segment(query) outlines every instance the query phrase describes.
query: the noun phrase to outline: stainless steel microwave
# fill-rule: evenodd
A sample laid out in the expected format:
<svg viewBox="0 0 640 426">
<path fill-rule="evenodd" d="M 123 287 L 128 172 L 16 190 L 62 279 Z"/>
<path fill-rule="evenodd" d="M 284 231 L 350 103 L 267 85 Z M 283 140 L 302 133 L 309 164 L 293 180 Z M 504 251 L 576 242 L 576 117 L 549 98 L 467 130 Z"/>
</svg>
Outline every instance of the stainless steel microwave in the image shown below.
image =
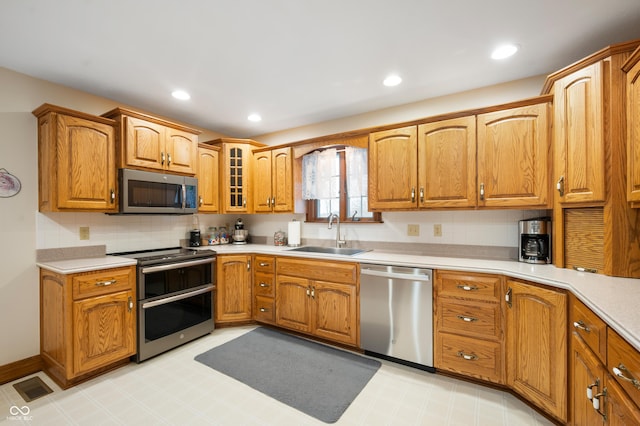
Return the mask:
<svg viewBox="0 0 640 426">
<path fill-rule="evenodd" d="M 197 212 L 197 179 L 192 177 L 129 169 L 119 169 L 120 204 L 120 214 L 191 214 Z"/>
</svg>

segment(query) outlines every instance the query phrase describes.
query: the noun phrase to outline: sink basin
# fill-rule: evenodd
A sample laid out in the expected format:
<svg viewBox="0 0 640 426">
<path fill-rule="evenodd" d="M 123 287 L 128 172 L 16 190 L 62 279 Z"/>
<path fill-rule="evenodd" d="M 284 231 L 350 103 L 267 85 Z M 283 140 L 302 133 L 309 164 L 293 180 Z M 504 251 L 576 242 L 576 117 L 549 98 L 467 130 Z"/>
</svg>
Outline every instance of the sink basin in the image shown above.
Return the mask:
<svg viewBox="0 0 640 426">
<path fill-rule="evenodd" d="M 368 251 L 364 249 L 350 248 L 321 247 L 317 246 L 304 246 L 287 250 L 290 251 L 306 252 L 315 253 L 319 253 L 334 254 L 351 256 L 357 254 L 362 253 Z"/>
</svg>

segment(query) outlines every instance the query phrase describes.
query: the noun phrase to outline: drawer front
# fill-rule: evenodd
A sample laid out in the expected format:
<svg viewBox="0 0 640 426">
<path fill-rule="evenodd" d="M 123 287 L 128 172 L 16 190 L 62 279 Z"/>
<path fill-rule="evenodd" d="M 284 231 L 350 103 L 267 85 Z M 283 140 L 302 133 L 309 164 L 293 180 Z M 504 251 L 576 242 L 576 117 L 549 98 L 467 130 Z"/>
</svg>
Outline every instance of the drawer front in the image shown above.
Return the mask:
<svg viewBox="0 0 640 426">
<path fill-rule="evenodd" d="M 500 384 L 504 384 L 504 372 L 502 353 L 502 345 L 498 342 L 484 341 L 462 336 L 452 335 L 445 333 L 438 333 L 436 337 L 435 358 L 434 356 L 435 368 Z"/>
<path fill-rule="evenodd" d="M 436 289 L 438 297 L 451 297 L 478 300 L 496 302 L 500 301 L 503 297 L 502 284 L 502 277 L 496 275 L 478 274 L 464 273 L 448 271 L 436 271 Z"/>
<path fill-rule="evenodd" d="M 254 294 L 267 297 L 275 297 L 275 282 L 273 274 L 268 274 L 257 272 L 256 271 L 254 279 Z"/>
<path fill-rule="evenodd" d="M 502 321 L 500 312 L 500 305 L 496 304 L 467 302 L 446 300 L 441 299 L 437 306 L 436 326 L 439 331 L 498 340 L 502 338 Z"/>
<path fill-rule="evenodd" d="M 295 258 L 287 258 L 279 257 L 277 263 L 277 274 L 304 278 L 312 280 L 355 285 L 357 282 L 357 264 L 345 262 L 317 261 Z"/>
<path fill-rule="evenodd" d="M 255 307 L 254 312 L 255 320 L 261 322 L 271 323 L 275 323 L 275 302 L 273 298 L 266 297 L 260 296 L 255 296 Z"/>
<path fill-rule="evenodd" d="M 275 271 L 275 257 L 269 256 L 256 255 L 254 259 L 254 269 L 258 272 L 269 273 L 273 274 Z"/>
<path fill-rule="evenodd" d="M 72 279 L 73 291 L 73 298 L 74 300 L 128 290 L 135 288 L 135 267 L 132 266 L 127 268 L 111 269 L 74 275 Z"/>
<path fill-rule="evenodd" d="M 612 329 L 608 329 L 607 336 L 607 367 L 609 372 L 628 394 L 635 403 L 640 407 L 640 353 L 636 350 Z M 613 370 L 617 368 L 618 374 Z"/>
<path fill-rule="evenodd" d="M 569 326 L 571 330 L 582 338 L 587 345 L 599 358 L 604 363 L 606 363 L 606 346 L 607 328 L 605 323 L 585 305 L 572 295 L 571 299 L 570 316 Z"/>
</svg>

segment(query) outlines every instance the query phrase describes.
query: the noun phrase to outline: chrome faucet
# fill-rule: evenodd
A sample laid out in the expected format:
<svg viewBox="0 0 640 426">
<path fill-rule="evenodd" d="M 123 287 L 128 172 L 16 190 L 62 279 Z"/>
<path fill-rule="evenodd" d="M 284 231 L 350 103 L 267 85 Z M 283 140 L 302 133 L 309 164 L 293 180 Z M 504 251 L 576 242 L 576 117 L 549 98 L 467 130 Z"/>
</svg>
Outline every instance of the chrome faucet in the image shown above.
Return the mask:
<svg viewBox="0 0 640 426">
<path fill-rule="evenodd" d="M 328 220 L 329 221 L 328 228 L 328 229 L 332 229 L 332 225 L 334 218 L 336 221 L 337 226 L 336 239 L 336 248 L 341 248 L 341 246 L 346 244 L 345 240 L 340 239 L 340 221 L 339 216 L 334 213 L 330 213 Z"/>
</svg>

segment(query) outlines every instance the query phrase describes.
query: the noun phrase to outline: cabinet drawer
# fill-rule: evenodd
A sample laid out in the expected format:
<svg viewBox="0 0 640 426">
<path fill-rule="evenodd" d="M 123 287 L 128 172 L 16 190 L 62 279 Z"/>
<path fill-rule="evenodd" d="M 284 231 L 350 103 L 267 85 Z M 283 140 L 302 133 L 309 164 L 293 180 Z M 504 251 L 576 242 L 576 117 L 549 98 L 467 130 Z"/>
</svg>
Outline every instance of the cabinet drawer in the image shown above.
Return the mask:
<svg viewBox="0 0 640 426">
<path fill-rule="evenodd" d="M 484 301 L 497 302 L 502 299 L 502 277 L 497 275 L 475 274 L 446 271 L 436 271 L 436 289 L 438 297 L 451 297 Z"/>
<path fill-rule="evenodd" d="M 254 269 L 258 272 L 269 273 L 273 274 L 275 271 L 275 258 L 271 256 L 265 256 L 257 255 L 253 258 L 255 259 L 254 264 Z"/>
<path fill-rule="evenodd" d="M 344 262 L 338 262 L 316 261 L 301 259 L 297 259 L 279 258 L 277 262 L 277 274 L 305 278 L 310 280 L 314 280 L 346 284 L 356 284 L 357 280 L 357 264 Z"/>
<path fill-rule="evenodd" d="M 135 281 L 135 267 L 128 268 L 111 269 L 83 274 L 74 275 L 72 279 L 73 287 L 73 298 L 74 300 L 132 289 Z"/>
<path fill-rule="evenodd" d="M 472 338 L 442 333 L 438 333 L 436 338 L 435 357 L 435 368 L 497 383 L 504 383 L 502 351 L 502 345 L 498 342 L 483 341 Z"/>
<path fill-rule="evenodd" d="M 635 349 L 613 330 L 609 328 L 607 331 L 607 367 L 609 372 L 624 389 L 635 403 L 640 406 L 640 353 Z M 618 369 L 623 377 L 618 376 L 614 371 L 614 368 Z"/>
<path fill-rule="evenodd" d="M 500 305 L 495 304 L 445 300 L 441 299 L 437 306 L 437 311 L 436 324 L 438 331 L 443 331 L 458 334 L 481 337 L 499 340 L 502 336 L 502 321 L 500 311 Z"/>
<path fill-rule="evenodd" d="M 257 272 L 256 271 L 254 279 L 254 294 L 267 297 L 275 297 L 275 285 L 274 278 L 273 274 L 268 274 Z"/>
<path fill-rule="evenodd" d="M 604 364 L 606 361 L 606 343 L 607 331 L 606 324 L 595 314 L 591 310 L 575 297 L 571 295 L 570 318 L 570 330 L 580 336 L 587 345 L 599 358 Z"/>
<path fill-rule="evenodd" d="M 266 297 L 260 296 L 255 296 L 255 308 L 254 313 L 256 321 L 272 323 L 275 323 L 275 302 L 273 298 Z"/>
</svg>

